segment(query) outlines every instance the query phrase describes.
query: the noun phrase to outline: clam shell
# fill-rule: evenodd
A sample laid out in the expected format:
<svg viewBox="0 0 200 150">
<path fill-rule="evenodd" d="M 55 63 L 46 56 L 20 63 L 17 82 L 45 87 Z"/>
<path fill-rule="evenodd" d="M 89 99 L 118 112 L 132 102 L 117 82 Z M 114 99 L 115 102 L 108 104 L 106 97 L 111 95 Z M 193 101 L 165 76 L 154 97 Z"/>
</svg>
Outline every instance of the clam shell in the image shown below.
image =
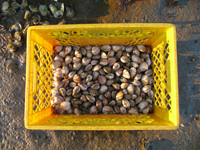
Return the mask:
<svg viewBox="0 0 200 150">
<path fill-rule="evenodd" d="M 131 53 L 133 50 L 133 46 L 128 46 L 124 49 L 129 53 Z"/>
<path fill-rule="evenodd" d="M 101 59 L 107 59 L 108 58 L 105 52 L 101 52 Z"/>
<path fill-rule="evenodd" d="M 92 71 L 99 71 L 100 70 L 102 66 L 101 65 L 97 65 L 95 66 L 94 66 Z"/>
<path fill-rule="evenodd" d="M 52 69 L 56 69 L 60 67 L 62 64 L 59 60 L 53 60 L 51 64 L 52 68 Z"/>
<path fill-rule="evenodd" d="M 65 46 L 64 49 L 65 54 L 67 55 L 71 52 L 72 48 L 71 46 Z"/>
<path fill-rule="evenodd" d="M 84 71 L 88 71 L 92 69 L 93 66 L 90 64 L 89 64 L 85 67 Z"/>
<path fill-rule="evenodd" d="M 142 52 L 145 52 L 146 51 L 146 47 L 143 45 L 137 45 L 138 50 Z"/>
<path fill-rule="evenodd" d="M 113 70 L 109 67 L 103 67 L 104 72 L 107 73 L 109 73 Z"/>
<path fill-rule="evenodd" d="M 82 54 L 80 50 L 75 50 L 75 56 L 79 58 L 82 58 Z M 74 50 L 74 47 L 73 48 Z"/>
<path fill-rule="evenodd" d="M 100 52 L 100 48 L 96 46 L 92 47 L 92 54 L 94 55 L 98 55 Z"/>
<path fill-rule="evenodd" d="M 113 108 L 110 106 L 103 106 L 102 110 L 103 114 L 111 114 L 113 112 Z"/>
<path fill-rule="evenodd" d="M 53 103 L 55 104 L 59 104 L 63 102 L 64 100 L 62 96 L 56 95 L 53 97 Z"/>
<path fill-rule="evenodd" d="M 104 95 L 106 98 L 111 99 L 111 92 L 109 91 L 107 91 Z"/>
<path fill-rule="evenodd" d="M 128 71 L 125 69 L 123 71 L 123 77 L 127 79 L 130 79 L 130 75 Z"/>
<path fill-rule="evenodd" d="M 95 106 L 91 106 L 90 110 L 90 114 L 97 114 L 98 112 L 97 107 Z"/>
<path fill-rule="evenodd" d="M 120 113 L 120 108 L 118 106 L 114 106 L 114 110 L 117 114 Z"/>
<path fill-rule="evenodd" d="M 92 48 L 92 46 L 85 46 L 86 51 L 87 50 L 91 50 Z"/>
<path fill-rule="evenodd" d="M 102 84 L 106 84 L 107 79 L 103 76 L 101 75 L 99 75 L 98 78 L 99 83 Z"/>
<path fill-rule="evenodd" d="M 77 108 L 74 109 L 74 115 L 75 113 L 78 117 L 81 113 L 80 110 Z"/>
<path fill-rule="evenodd" d="M 135 101 L 136 104 L 140 103 L 142 101 L 142 97 L 138 96 Z"/>
<path fill-rule="evenodd" d="M 69 87 L 73 88 L 78 85 L 77 84 L 76 82 L 70 82 L 69 85 Z"/>
<path fill-rule="evenodd" d="M 81 73 L 80 77 L 82 78 L 80 79 L 85 79 L 87 77 L 87 73 L 83 72 L 84 73 Z"/>
<path fill-rule="evenodd" d="M 127 112 L 126 108 L 122 106 L 120 107 L 120 111 L 122 114 L 126 114 Z"/>
<path fill-rule="evenodd" d="M 121 89 L 124 89 L 128 87 L 129 83 L 121 83 Z"/>
<path fill-rule="evenodd" d="M 116 102 L 117 101 L 113 100 L 109 102 L 110 107 L 111 106 L 115 106 Z"/>
<path fill-rule="evenodd" d="M 76 73 L 75 71 L 71 71 L 68 75 L 68 78 L 71 79 L 73 78 Z"/>
<path fill-rule="evenodd" d="M 65 88 L 60 88 L 59 90 L 60 94 L 64 97 L 66 96 L 66 92 Z"/>
<path fill-rule="evenodd" d="M 66 7 L 66 16 L 71 18 L 74 17 L 75 13 L 76 12 L 72 9 L 68 7 Z"/>
<path fill-rule="evenodd" d="M 128 93 L 132 95 L 133 93 L 134 95 L 134 85 L 133 84 L 129 84 L 127 88 Z"/>
<path fill-rule="evenodd" d="M 148 93 L 151 89 L 151 85 L 145 85 L 142 89 L 142 90 L 144 93 Z"/>
<path fill-rule="evenodd" d="M 117 61 L 115 57 L 112 57 L 108 58 L 109 67 L 110 66 L 115 65 L 113 64 Z"/>
<path fill-rule="evenodd" d="M 146 46 L 146 52 L 149 54 L 151 54 L 152 51 L 150 46 Z"/>
<path fill-rule="evenodd" d="M 91 87 L 94 83 L 94 81 L 91 81 L 87 82 L 87 87 Z"/>
<path fill-rule="evenodd" d="M 101 111 L 103 106 L 102 101 L 98 100 L 96 102 L 96 107 L 99 113 Z"/>
<path fill-rule="evenodd" d="M 154 94 L 153 90 L 150 90 L 148 93 L 149 98 L 153 100 L 154 96 Z"/>
<path fill-rule="evenodd" d="M 97 90 L 90 90 L 90 95 L 92 96 L 96 96 L 100 95 L 101 91 L 100 90 L 100 94 Z"/>
<path fill-rule="evenodd" d="M 93 74 L 93 79 L 96 80 L 97 80 L 98 76 L 99 76 L 99 72 L 95 72 L 91 73 Z"/>
<path fill-rule="evenodd" d="M 143 72 L 147 70 L 148 70 L 148 64 L 145 62 L 141 62 L 140 66 L 139 64 L 139 69 Z"/>
<path fill-rule="evenodd" d="M 118 77 L 122 75 L 123 71 L 123 68 L 118 69 L 115 73 L 117 77 L 118 75 Z"/>
<path fill-rule="evenodd" d="M 81 87 L 78 86 L 74 87 L 72 95 L 75 95 L 79 93 L 81 89 L 79 88 Z"/>
<path fill-rule="evenodd" d="M 66 55 L 65 60 L 66 65 L 70 64 L 71 63 L 73 59 L 72 56 L 67 56 Z"/>
<path fill-rule="evenodd" d="M 122 101 L 122 105 L 126 108 L 130 108 L 130 102 L 128 100 L 124 99 Z"/>
<path fill-rule="evenodd" d="M 103 101 L 103 104 L 104 106 L 108 104 L 108 102 L 107 98 L 104 97 L 102 101 Z"/>
<path fill-rule="evenodd" d="M 131 66 L 135 68 L 138 68 L 139 67 L 138 63 L 134 62 L 131 62 Z"/>
<path fill-rule="evenodd" d="M 116 94 L 116 99 L 117 101 L 121 101 L 123 99 L 124 93 L 121 91 Z"/>
<path fill-rule="evenodd" d="M 88 85 L 83 84 L 79 84 L 80 87 L 82 91 L 86 91 L 88 87 L 86 86 Z"/>
<path fill-rule="evenodd" d="M 122 101 L 116 101 L 116 105 L 119 106 L 123 105 L 122 104 Z"/>
<path fill-rule="evenodd" d="M 101 56 L 99 55 L 96 55 L 92 56 L 93 61 L 94 60 L 97 60 L 101 58 Z"/>
<path fill-rule="evenodd" d="M 136 55 L 132 55 L 131 59 L 132 59 L 133 62 L 135 62 L 139 64 L 141 63 L 141 58 L 140 57 Z"/>
<path fill-rule="evenodd" d="M 86 96 L 85 95 L 81 95 L 80 100 L 84 102 L 87 102 Z"/>
<path fill-rule="evenodd" d="M 133 51 L 133 55 L 135 55 L 140 56 L 140 51 L 136 48 L 138 47 L 134 47 Z"/>
<path fill-rule="evenodd" d="M 82 47 L 80 50 L 82 55 L 84 55 L 85 56 L 87 52 L 85 48 Z"/>
<path fill-rule="evenodd" d="M 138 108 L 142 110 L 148 106 L 149 104 L 149 102 L 145 101 L 143 101 L 138 104 Z"/>
<path fill-rule="evenodd" d="M 118 70 L 119 68 L 120 70 L 120 63 L 118 62 L 116 63 L 114 63 L 113 68 L 114 71 Z"/>
<path fill-rule="evenodd" d="M 75 74 L 73 78 L 73 81 L 77 83 L 81 83 L 81 79 L 79 75 L 77 74 Z"/>
<path fill-rule="evenodd" d="M 65 88 L 68 86 L 69 82 L 69 80 L 67 79 L 63 79 L 62 81 L 64 89 Z"/>
<path fill-rule="evenodd" d="M 145 59 L 149 58 L 149 54 L 145 53 L 141 53 L 140 57 L 144 59 Z"/>
<path fill-rule="evenodd" d="M 92 54 L 91 50 L 87 50 L 86 54 L 87 58 L 92 58 Z"/>
<path fill-rule="evenodd" d="M 111 85 L 115 88 L 113 89 L 120 90 L 120 85 L 121 84 L 115 83 Z"/>
<path fill-rule="evenodd" d="M 93 76 L 89 74 L 88 76 L 87 74 L 86 81 L 87 82 L 91 81 L 93 77 L 91 77 Z"/>
<path fill-rule="evenodd" d="M 99 88 L 99 92 L 102 94 L 105 93 L 108 89 L 109 88 L 105 85 L 101 85 L 100 90 Z"/>
<path fill-rule="evenodd" d="M 130 77 L 133 78 L 136 74 L 136 69 L 133 67 L 131 67 L 130 70 Z"/>
<path fill-rule="evenodd" d="M 98 83 L 94 84 L 90 87 L 93 89 L 98 90 L 100 88 L 100 84 Z"/>
<path fill-rule="evenodd" d="M 149 76 L 153 75 L 153 71 L 154 70 L 150 69 L 146 71 L 145 70 L 145 75 Z"/>
<path fill-rule="evenodd" d="M 141 91 L 139 87 L 137 85 L 135 88 L 135 93 L 138 97 L 139 96 Z"/>
<path fill-rule="evenodd" d="M 140 86 L 141 84 L 141 82 L 137 80 L 135 80 L 131 83 L 135 86 Z"/>
<path fill-rule="evenodd" d="M 119 52 L 118 51 L 122 50 L 122 46 L 120 45 L 113 45 L 112 48 L 115 52 Z"/>
<path fill-rule="evenodd" d="M 146 75 L 144 75 L 141 77 L 141 81 L 143 85 L 147 85 L 149 82 L 149 77 Z"/>
<path fill-rule="evenodd" d="M 129 63 L 130 61 L 130 59 L 126 56 L 122 56 L 120 59 L 121 62 L 124 63 Z"/>
<path fill-rule="evenodd" d="M 61 109 L 66 110 L 64 111 L 69 111 L 67 110 L 71 109 L 71 105 L 70 102 L 65 101 L 61 103 L 60 104 Z"/>
<path fill-rule="evenodd" d="M 56 56 L 55 56 L 54 60 L 60 60 L 58 61 L 63 62 L 64 61 L 62 57 L 58 55 Z"/>
<path fill-rule="evenodd" d="M 68 95 L 68 96 L 72 95 L 73 89 L 69 89 L 66 91 L 66 95 Z"/>
<path fill-rule="evenodd" d="M 111 50 L 111 46 L 109 45 L 104 45 L 100 47 L 101 50 L 106 51 L 106 52 Z"/>
<path fill-rule="evenodd" d="M 130 108 L 128 111 L 129 114 L 134 115 L 138 115 L 139 113 L 138 114 L 138 110 L 135 106 L 134 108 Z"/>
<path fill-rule="evenodd" d="M 108 52 L 107 57 L 113 57 L 115 54 L 116 53 L 112 50 Z"/>
<path fill-rule="evenodd" d="M 132 100 L 130 100 L 130 106 L 133 107 L 137 104 Z"/>
<path fill-rule="evenodd" d="M 61 81 L 59 80 L 57 81 L 53 81 L 53 85 L 52 83 L 53 87 L 60 89 L 58 88 L 60 88 L 65 84 Z"/>
<path fill-rule="evenodd" d="M 109 65 L 108 64 L 108 60 L 104 60 L 106 59 L 102 60 L 101 60 L 99 64 L 103 66 Z M 98 61 L 97 62 L 98 64 Z M 92 62 L 91 63 L 92 65 Z"/>
<path fill-rule="evenodd" d="M 61 79 L 64 77 L 63 72 L 62 74 L 62 69 L 61 68 L 57 68 L 54 73 L 54 77 Z"/>
<path fill-rule="evenodd" d="M 110 73 L 109 73 L 104 76 L 108 79 L 113 79 L 114 78 L 114 74 Z"/>
<path fill-rule="evenodd" d="M 140 80 L 142 76 L 142 74 L 136 74 L 134 78 L 134 80 Z"/>
<path fill-rule="evenodd" d="M 91 103 L 89 102 L 85 102 L 81 105 L 86 108 L 90 107 Z"/>
<path fill-rule="evenodd" d="M 52 96 L 59 95 L 60 95 L 60 93 L 58 89 L 56 88 L 52 89 L 51 88 L 51 92 Z"/>
<path fill-rule="evenodd" d="M 106 84 L 107 86 L 111 86 L 114 82 L 114 80 L 112 78 L 111 80 L 107 80 Z"/>
<path fill-rule="evenodd" d="M 90 95 L 86 95 L 87 100 L 91 103 L 94 103 L 95 101 L 95 97 Z"/>
<path fill-rule="evenodd" d="M 120 59 L 122 55 L 122 51 L 121 50 L 117 52 L 116 57 L 116 58 Z"/>
<path fill-rule="evenodd" d="M 81 59 L 77 57 L 73 57 L 73 62 L 72 60 L 73 63 L 80 62 L 81 62 Z"/>
</svg>

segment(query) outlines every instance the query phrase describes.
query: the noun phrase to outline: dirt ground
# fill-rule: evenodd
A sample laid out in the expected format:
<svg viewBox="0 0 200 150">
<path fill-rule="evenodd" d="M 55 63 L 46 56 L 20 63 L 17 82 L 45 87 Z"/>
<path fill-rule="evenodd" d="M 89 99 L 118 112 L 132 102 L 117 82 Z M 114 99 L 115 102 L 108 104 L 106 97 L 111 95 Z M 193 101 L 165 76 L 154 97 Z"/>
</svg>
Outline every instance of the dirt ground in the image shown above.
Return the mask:
<svg viewBox="0 0 200 150">
<path fill-rule="evenodd" d="M 28 149 L 32 150 L 39 149 L 70 149 L 76 150 L 85 149 L 127 149 L 145 149 L 156 150 L 163 149 L 167 150 L 176 149 L 200 149 L 200 85 L 200 24 L 200 0 L 179 0 L 179 6 L 167 6 L 166 0 L 137 0 L 133 3 L 123 3 L 119 0 L 76 0 L 72 1 L 66 0 L 57 0 L 63 2 L 74 9 L 77 14 L 71 19 L 66 19 L 66 23 L 140 23 L 171 23 L 175 24 L 177 32 L 178 68 L 180 115 L 180 126 L 177 130 L 167 131 L 36 131 L 24 129 L 24 121 L 25 82 L 24 80 L 25 72 L 24 65 L 19 69 L 18 73 L 11 75 L 6 70 L 7 59 L 0 55 L 0 141 L 0 149 Z M 17 22 L 24 24 L 25 22 L 23 18 L 24 11 L 20 10 L 15 15 L 8 17 L 0 17 L 0 23 L 7 29 L 13 24 Z M 30 0 L 29 3 L 33 3 L 40 2 L 40 4 L 45 4 L 54 3 L 53 0 L 45 0 L 41 1 L 37 0 Z M 56 24 L 66 17 L 60 19 L 48 18 L 41 18 L 49 20 L 52 24 Z M 19 51 L 23 51 L 24 46 Z M 21 1 L 16 0 L 21 3 Z M 0 2 L 2 4 L 2 0 Z"/>
</svg>

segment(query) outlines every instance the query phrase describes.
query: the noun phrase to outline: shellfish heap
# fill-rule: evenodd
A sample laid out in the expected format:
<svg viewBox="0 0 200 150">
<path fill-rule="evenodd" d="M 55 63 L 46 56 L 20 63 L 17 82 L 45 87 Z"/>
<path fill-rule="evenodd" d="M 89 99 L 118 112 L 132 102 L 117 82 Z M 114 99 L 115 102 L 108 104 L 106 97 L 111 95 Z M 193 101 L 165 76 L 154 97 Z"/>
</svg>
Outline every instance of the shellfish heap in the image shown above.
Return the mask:
<svg viewBox="0 0 200 150">
<path fill-rule="evenodd" d="M 151 61 L 150 56 L 151 50 L 150 46 L 139 45 L 135 46 L 112 45 L 92 46 L 78 47 L 80 46 L 61 46 L 59 45 L 54 47 L 54 60 L 52 61 L 53 77 L 53 89 L 51 90 L 52 96 L 51 104 L 57 113 L 62 114 L 64 113 L 69 114 L 75 113 L 76 115 L 85 114 L 137 114 L 142 113 L 146 114 L 153 111 L 153 101 L 154 93 L 152 89 L 153 77 L 152 78 L 153 71 L 151 68 Z"/>
</svg>

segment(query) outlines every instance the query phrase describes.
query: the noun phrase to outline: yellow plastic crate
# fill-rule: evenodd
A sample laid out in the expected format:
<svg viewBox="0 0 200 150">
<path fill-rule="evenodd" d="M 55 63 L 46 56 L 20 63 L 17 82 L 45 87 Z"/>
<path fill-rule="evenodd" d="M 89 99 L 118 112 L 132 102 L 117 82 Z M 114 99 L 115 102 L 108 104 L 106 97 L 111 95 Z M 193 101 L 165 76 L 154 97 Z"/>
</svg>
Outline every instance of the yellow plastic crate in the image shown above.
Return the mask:
<svg viewBox="0 0 200 150">
<path fill-rule="evenodd" d="M 36 26 L 28 28 L 27 41 L 27 54 L 26 77 L 26 88 L 25 111 L 25 126 L 27 129 L 56 130 L 169 130 L 178 128 L 179 124 L 179 105 L 177 59 L 176 34 L 175 26 L 171 24 L 157 23 L 133 23 L 121 24 L 89 24 L 67 25 Z M 154 90 L 155 94 L 154 99 L 154 110 L 153 114 L 128 115 L 82 115 L 78 116 L 72 115 L 63 115 L 53 114 L 50 104 L 51 98 L 51 87 L 52 83 L 51 64 L 52 60 L 53 46 L 58 45 L 77 45 L 81 46 L 92 45 L 102 45 L 105 44 L 113 44 L 134 45 L 138 44 L 151 45 L 152 49 L 152 66 L 154 71 L 153 75 L 154 79 Z"/>
</svg>

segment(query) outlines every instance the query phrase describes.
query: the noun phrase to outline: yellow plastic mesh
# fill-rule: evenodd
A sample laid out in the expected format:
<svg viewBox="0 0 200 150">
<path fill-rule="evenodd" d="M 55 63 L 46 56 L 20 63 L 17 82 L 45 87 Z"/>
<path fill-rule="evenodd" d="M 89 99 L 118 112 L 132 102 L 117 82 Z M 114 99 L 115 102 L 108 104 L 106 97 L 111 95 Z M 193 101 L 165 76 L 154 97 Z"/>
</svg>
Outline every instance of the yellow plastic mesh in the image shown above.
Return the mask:
<svg viewBox="0 0 200 150">
<path fill-rule="evenodd" d="M 169 54 L 169 44 L 163 41 L 157 47 L 153 49 L 151 56 L 152 62 L 152 67 L 154 71 L 153 75 L 154 79 L 153 83 L 154 91 L 154 106 L 155 106 L 169 110 L 171 110 L 171 98 L 170 94 L 167 89 L 167 86 L 169 86 L 169 84 L 167 84 L 168 79 L 166 78 L 169 78 L 167 72 L 171 69 L 168 67 L 166 67 L 166 63 L 168 63 L 170 59 Z"/>
<path fill-rule="evenodd" d="M 75 119 L 76 115 L 60 115 L 55 117 L 47 122 L 46 123 L 46 124 L 63 125 L 63 124 L 66 125 L 101 125 L 128 125 L 133 124 L 137 125 L 141 124 L 145 125 L 150 124 L 159 124 L 154 120 L 156 119 L 149 118 L 151 117 L 146 115 L 142 114 L 144 115 L 130 115 L 130 117 L 128 118 L 119 118 L 115 117 L 111 118 L 88 118 L 90 117 L 82 118 L 76 118 Z"/>
<path fill-rule="evenodd" d="M 34 93 L 33 102 L 33 113 L 43 110 L 45 108 L 46 108 L 50 107 L 51 93 L 51 88 L 52 80 L 51 82 L 52 77 L 51 68 L 51 64 L 52 60 L 50 52 L 42 47 L 42 46 L 35 43 L 34 50 L 34 56 L 36 63 L 36 92 Z"/>
<path fill-rule="evenodd" d="M 145 44 L 147 40 L 148 42 L 148 38 L 152 37 L 156 31 L 157 30 L 99 30 L 85 30 L 83 31 L 74 30 L 70 31 L 65 31 L 47 32 L 47 33 L 50 37 L 56 40 L 56 42 L 62 45 L 75 45 L 84 46 L 84 44 L 81 44 L 75 41 L 74 39 L 97 39 L 106 39 L 110 38 L 114 39 L 119 38 L 131 38 L 131 40 L 124 42 L 126 43 L 121 43 L 124 45 L 128 45 Z"/>
</svg>

